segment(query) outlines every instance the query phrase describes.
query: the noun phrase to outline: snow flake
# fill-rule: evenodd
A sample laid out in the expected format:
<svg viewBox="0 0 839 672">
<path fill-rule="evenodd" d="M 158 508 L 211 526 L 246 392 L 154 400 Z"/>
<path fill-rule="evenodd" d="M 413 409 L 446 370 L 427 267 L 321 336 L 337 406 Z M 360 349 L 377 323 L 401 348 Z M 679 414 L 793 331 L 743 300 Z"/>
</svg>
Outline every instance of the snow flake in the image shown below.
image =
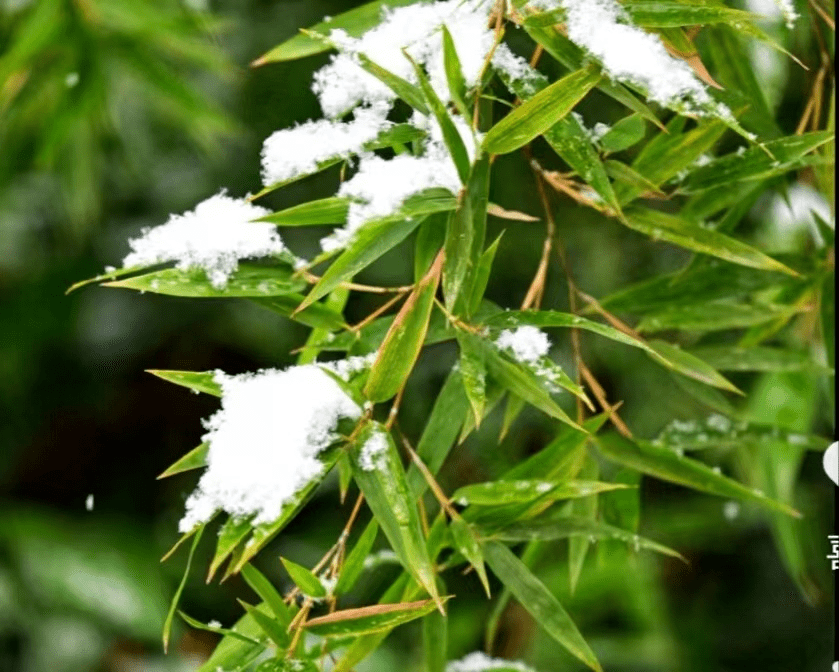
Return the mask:
<svg viewBox="0 0 839 672">
<path fill-rule="evenodd" d="M 386 454 L 389 446 L 386 433 L 375 431 L 370 436 L 362 447 L 359 457 L 359 464 L 364 471 L 374 471 L 382 468 L 385 464 Z"/>
<path fill-rule="evenodd" d="M 238 261 L 246 258 L 261 257 L 279 254 L 285 247 L 273 224 L 252 221 L 268 214 L 267 210 L 241 199 L 231 198 L 223 191 L 197 205 L 195 209 L 182 215 L 172 215 L 165 224 L 144 230 L 141 236 L 129 241 L 132 252 L 123 259 L 123 267 L 144 266 L 175 261 L 178 269 L 202 268 L 215 288 L 224 288 L 231 274 L 238 268 Z"/>
<path fill-rule="evenodd" d="M 446 672 L 481 672 L 494 669 L 514 670 L 518 672 L 534 672 L 532 668 L 521 662 L 495 658 L 491 658 L 482 652 L 477 651 L 469 654 L 460 660 L 450 662 L 446 668 Z"/>
<path fill-rule="evenodd" d="M 222 388 L 221 409 L 204 422 L 207 432 L 202 439 L 209 444 L 208 465 L 195 492 L 187 499 L 185 516 L 180 522 L 180 531 L 186 532 L 211 518 L 216 510 L 224 510 L 234 518 L 253 517 L 253 525 L 271 522 L 279 516 L 285 504 L 312 479 L 322 474 L 324 467 L 317 455 L 337 438 L 335 432 L 340 419 L 359 419 L 361 410 L 330 376 L 317 365 L 303 365 L 281 370 L 271 369 L 248 374 L 232 375 L 216 372 L 214 379 Z"/>
</svg>

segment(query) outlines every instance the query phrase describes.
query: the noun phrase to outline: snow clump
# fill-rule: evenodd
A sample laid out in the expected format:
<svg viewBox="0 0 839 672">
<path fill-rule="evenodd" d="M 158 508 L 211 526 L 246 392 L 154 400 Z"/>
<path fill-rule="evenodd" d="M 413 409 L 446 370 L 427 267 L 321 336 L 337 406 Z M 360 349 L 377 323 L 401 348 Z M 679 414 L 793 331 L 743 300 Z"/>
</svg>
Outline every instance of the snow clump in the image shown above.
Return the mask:
<svg viewBox="0 0 839 672">
<path fill-rule="evenodd" d="M 156 227 L 144 229 L 141 236 L 128 241 L 132 251 L 123 259 L 123 267 L 147 266 L 174 261 L 178 269 L 185 270 L 195 268 L 203 269 L 214 288 L 221 289 L 226 285 L 229 278 L 237 269 L 240 259 L 278 255 L 285 247 L 273 224 L 253 221 L 268 214 L 267 210 L 241 199 L 230 197 L 223 191 L 197 205 L 195 209 L 180 215 L 171 215 L 167 223 Z"/>
<path fill-rule="evenodd" d="M 482 672 L 489 670 L 497 669 L 512 672 L 535 672 L 532 668 L 519 661 L 513 661 L 489 657 L 484 652 L 476 651 L 457 661 L 453 661 L 448 664 L 446 668 L 446 672 Z"/>
<path fill-rule="evenodd" d="M 516 360 L 526 364 L 536 364 L 549 353 L 551 344 L 546 334 L 534 326 L 523 326 L 513 330 L 505 330 L 501 332 L 495 343 L 500 348 L 510 351 Z"/>
<path fill-rule="evenodd" d="M 322 474 L 325 468 L 317 455 L 337 439 L 336 428 L 341 419 L 359 419 L 362 410 L 325 371 L 313 364 L 279 370 L 273 369 L 239 375 L 216 372 L 214 379 L 222 388 L 221 409 L 204 422 L 207 432 L 202 439 L 209 444 L 208 465 L 192 495 L 186 501 L 186 512 L 179 525 L 180 532 L 188 532 L 198 525 L 209 521 L 217 510 L 223 510 L 235 519 L 253 516 L 252 525 L 272 522 L 278 518 L 285 504 L 312 479 Z"/>
</svg>

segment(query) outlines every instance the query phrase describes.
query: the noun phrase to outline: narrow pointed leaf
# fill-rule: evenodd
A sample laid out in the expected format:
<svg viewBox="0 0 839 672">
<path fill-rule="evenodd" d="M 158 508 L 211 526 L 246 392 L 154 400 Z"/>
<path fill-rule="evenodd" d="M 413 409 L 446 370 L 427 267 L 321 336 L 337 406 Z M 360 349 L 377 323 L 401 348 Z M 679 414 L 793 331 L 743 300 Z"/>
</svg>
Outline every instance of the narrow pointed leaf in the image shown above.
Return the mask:
<svg viewBox="0 0 839 672">
<path fill-rule="evenodd" d="M 321 637 L 355 637 L 388 631 L 400 625 L 422 617 L 436 609 L 435 600 L 423 600 L 414 602 L 391 604 L 383 604 L 334 612 L 329 615 L 308 620 L 303 626 L 308 632 Z"/>
<path fill-rule="evenodd" d="M 220 397 L 222 394 L 221 386 L 215 382 L 215 372 L 198 372 L 163 370 L 147 370 L 147 372 L 169 382 L 188 388 L 194 391 L 208 394 Z"/>
<path fill-rule="evenodd" d="M 458 333 L 458 342 L 460 349 L 460 371 L 466 393 L 474 414 L 476 427 L 480 425 L 486 403 L 486 368 L 484 351 L 479 348 L 474 348 L 469 340 Z"/>
<path fill-rule="evenodd" d="M 304 594 L 314 598 L 321 598 L 326 597 L 327 592 L 320 580 L 308 569 L 286 558 L 280 558 L 283 565 L 295 584 Z"/>
<path fill-rule="evenodd" d="M 199 630 L 209 632 L 238 640 L 249 645 L 262 645 L 258 639 L 245 635 L 234 630 L 203 623 L 189 616 L 184 612 L 179 610 L 178 615 L 191 627 Z"/>
<path fill-rule="evenodd" d="M 404 385 L 422 349 L 426 334 L 435 296 L 439 282 L 444 258 L 441 250 L 437 259 L 424 278 L 420 281 L 399 312 L 378 352 L 377 357 L 371 368 L 363 394 L 374 403 L 384 401 L 395 395 Z"/>
<path fill-rule="evenodd" d="M 371 551 L 379 530 L 379 525 L 375 520 L 371 520 L 343 563 L 335 591 L 339 595 L 345 594 L 353 588 L 364 567 L 364 563 Z"/>
<path fill-rule="evenodd" d="M 405 568 L 439 605 L 434 569 L 425 544 L 415 500 L 409 488 L 399 454 L 389 433 L 376 423 L 371 422 L 360 432 L 350 453 L 355 479 L 383 532 Z M 370 469 L 369 456 L 364 457 L 365 443 L 375 435 L 386 440 L 386 450 L 373 457 L 375 467 Z"/>
<path fill-rule="evenodd" d="M 595 655 L 568 614 L 559 602 L 538 578 L 505 546 L 496 542 L 486 542 L 483 546 L 485 557 L 492 570 L 542 628 L 573 655 L 595 671 L 603 672 Z"/>
<path fill-rule="evenodd" d="M 261 599 L 267 604 L 279 622 L 286 628 L 291 622 L 291 615 L 281 595 L 264 574 L 254 567 L 251 563 L 247 563 L 242 567 L 241 576 Z"/>
<path fill-rule="evenodd" d="M 314 302 L 301 309 L 301 305 L 306 298 L 301 294 L 293 293 L 283 296 L 276 296 L 268 298 L 251 298 L 250 301 L 273 312 L 316 329 L 325 329 L 332 331 L 347 328 L 341 313 L 320 302 Z"/>
<path fill-rule="evenodd" d="M 638 114 L 632 114 L 620 120 L 616 123 L 598 140 L 601 147 L 605 152 L 614 153 L 622 151 L 631 147 L 643 140 L 646 132 L 646 124 L 642 116 Z"/>
<path fill-rule="evenodd" d="M 238 600 L 239 604 L 245 609 L 246 613 L 250 615 L 263 633 L 278 647 L 282 649 L 289 643 L 290 638 L 285 628 L 277 620 L 257 609 L 253 606 L 241 600 Z"/>
<path fill-rule="evenodd" d="M 164 623 L 162 637 L 164 651 L 167 651 L 170 639 L 171 629 L 178 604 L 186 584 L 195 551 L 201 539 L 204 530 L 204 526 L 200 526 L 195 533 L 194 538 L 189 553 L 183 575 L 174 595 Z"/>
<path fill-rule="evenodd" d="M 121 280 L 104 283 L 104 286 L 125 288 L 134 290 L 188 298 L 223 297 L 265 297 L 289 294 L 303 289 L 308 285 L 304 280 L 293 277 L 294 271 L 289 267 L 275 267 L 240 264 L 238 270 L 233 273 L 224 287 L 218 288 L 212 285 L 205 271 L 199 268 L 183 270 L 175 268 L 158 271 Z"/>
<path fill-rule="evenodd" d="M 506 504 L 531 502 L 538 499 L 553 500 L 586 497 L 606 491 L 625 488 L 622 484 L 585 480 L 570 480 L 562 482 L 555 482 L 544 480 L 501 480 L 463 486 L 453 493 L 452 500 L 461 505 L 494 506 Z"/>
<path fill-rule="evenodd" d="M 357 54 L 358 64 L 386 85 L 400 98 L 422 114 L 429 115 L 429 111 L 422 90 L 418 87 L 371 60 L 364 54 Z"/>
<path fill-rule="evenodd" d="M 770 499 L 763 494 L 717 472 L 712 468 L 697 460 L 683 456 L 665 447 L 660 447 L 645 441 L 633 441 L 613 435 L 606 435 L 595 438 L 596 445 L 608 459 L 655 477 L 682 485 L 697 490 L 722 497 L 758 503 L 774 511 L 800 518 L 800 513 L 783 503 Z"/>
<path fill-rule="evenodd" d="M 207 466 L 207 456 L 209 449 L 209 444 L 205 442 L 196 447 L 173 464 L 156 478 L 161 479 L 166 478 L 177 474 Z"/>
<path fill-rule="evenodd" d="M 486 133 L 483 144 L 484 150 L 491 154 L 499 154 L 508 153 L 523 146 L 559 122 L 601 79 L 599 72 L 590 68 L 585 68 L 564 77 L 541 91 L 510 113 Z"/>
<path fill-rule="evenodd" d="M 273 223 L 280 226 L 293 227 L 342 223 L 346 221 L 350 200 L 339 196 L 311 201 L 266 215 L 255 221 Z"/>
<path fill-rule="evenodd" d="M 449 527 L 456 547 L 476 571 L 488 598 L 491 596 L 489 583 L 485 567 L 483 554 L 479 543 L 474 531 L 468 523 L 458 516 L 452 519 Z"/>
<path fill-rule="evenodd" d="M 478 310 L 485 294 L 494 260 L 503 232 L 502 232 L 482 254 L 478 261 L 471 290 L 471 297 L 469 303 L 469 314 L 472 315 Z"/>
<path fill-rule="evenodd" d="M 224 523 L 219 531 L 217 546 L 211 562 L 207 578 L 208 584 L 222 563 L 232 554 L 235 549 L 247 536 L 252 531 L 252 526 L 247 519 L 243 519 L 237 520 L 231 517 Z"/>
<path fill-rule="evenodd" d="M 456 46 L 447 26 L 444 23 L 442 30 L 444 65 L 447 81 L 451 98 L 455 105 L 463 116 L 467 118 L 469 117 L 467 106 L 464 97 L 466 93 L 466 85 L 462 70 L 461 63 L 457 53 Z"/>
</svg>

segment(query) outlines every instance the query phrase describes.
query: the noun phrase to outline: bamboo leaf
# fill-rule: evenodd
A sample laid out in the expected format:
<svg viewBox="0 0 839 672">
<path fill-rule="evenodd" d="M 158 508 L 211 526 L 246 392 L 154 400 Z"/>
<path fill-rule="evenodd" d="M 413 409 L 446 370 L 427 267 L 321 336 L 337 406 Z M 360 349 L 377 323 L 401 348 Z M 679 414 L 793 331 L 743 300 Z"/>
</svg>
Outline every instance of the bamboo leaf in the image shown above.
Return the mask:
<svg viewBox="0 0 839 672">
<path fill-rule="evenodd" d="M 246 644 L 254 646 L 261 646 L 261 642 L 256 639 L 232 629 L 227 629 L 213 625 L 203 623 L 189 616 L 179 609 L 178 614 L 187 624 L 196 629 L 221 635 L 224 637 L 238 640 Z"/>
<path fill-rule="evenodd" d="M 295 584 L 301 591 L 305 595 L 315 598 L 323 598 L 327 596 L 327 592 L 320 580 L 308 569 L 290 560 L 281 557 L 280 559 L 283 565 Z"/>
<path fill-rule="evenodd" d="M 371 520 L 347 557 L 342 567 L 335 591 L 337 595 L 343 595 L 350 591 L 363 571 L 365 560 L 371 551 L 379 530 L 379 525 L 375 520 Z"/>
<path fill-rule="evenodd" d="M 462 71 L 461 63 L 457 53 L 455 44 L 448 27 L 444 24 L 442 27 L 442 36 L 444 63 L 444 67 L 449 90 L 451 98 L 458 110 L 464 118 L 468 118 L 469 114 L 465 99 L 466 89 L 466 83 Z"/>
<path fill-rule="evenodd" d="M 758 346 L 746 348 L 730 345 L 723 346 L 705 346 L 691 349 L 687 351 L 720 371 L 754 371 L 773 372 L 796 371 L 821 367 L 807 352 L 789 350 L 777 347 Z M 827 369 L 831 374 L 833 370 Z"/>
<path fill-rule="evenodd" d="M 571 111 L 574 107 L 601 79 L 600 73 L 589 67 L 572 73 L 545 88 L 511 112 L 487 132 L 483 144 L 483 149 L 490 154 L 502 154 L 511 152 L 526 144 L 552 127 Z"/>
<path fill-rule="evenodd" d="M 308 620 L 303 626 L 308 632 L 321 637 L 356 637 L 388 631 L 400 625 L 422 617 L 436 609 L 435 600 L 421 600 L 421 601 L 374 605 L 360 608 L 338 611 L 328 615 Z"/>
<path fill-rule="evenodd" d="M 483 586 L 488 598 L 491 597 L 489 582 L 486 572 L 482 550 L 474 531 L 468 523 L 459 516 L 452 518 L 449 526 L 455 546 L 476 571 Z"/>
<path fill-rule="evenodd" d="M 242 567 L 241 572 L 242 577 L 254 591 L 269 607 L 278 621 L 283 627 L 287 628 L 291 622 L 291 614 L 281 595 L 262 572 L 257 569 L 251 563 L 247 563 Z"/>
<path fill-rule="evenodd" d="M 285 628 L 278 621 L 249 604 L 239 599 L 238 602 L 253 619 L 260 629 L 275 645 L 281 649 L 285 648 L 288 644 L 290 638 Z"/>
<path fill-rule="evenodd" d="M 660 447 L 645 441 L 637 440 L 633 441 L 613 435 L 605 435 L 595 438 L 596 445 L 608 459 L 651 476 L 676 483 L 697 490 L 722 497 L 758 503 L 774 511 L 799 518 L 801 514 L 786 504 L 770 499 L 763 494 L 717 472 L 702 462 L 683 456 L 665 447 Z"/>
<path fill-rule="evenodd" d="M 677 329 L 688 331 L 707 332 L 748 327 L 783 318 L 790 319 L 799 309 L 793 306 L 765 305 L 754 305 L 721 301 L 693 304 L 673 305 L 667 308 L 653 311 L 645 315 L 636 328 L 641 333 L 655 332 L 670 329 Z"/>
<path fill-rule="evenodd" d="M 603 672 L 595 655 L 564 608 L 537 577 L 505 546 L 497 542 L 486 542 L 483 546 L 485 557 L 492 570 L 542 628 L 573 655 L 595 671 Z"/>
<path fill-rule="evenodd" d="M 607 491 L 626 488 L 621 484 L 582 480 L 584 481 L 571 480 L 560 482 L 555 482 L 548 480 L 504 480 L 467 485 L 460 488 L 452 495 L 452 500 L 461 505 L 491 506 L 532 502 L 536 500 L 550 501 L 565 499 L 586 497 Z"/>
<path fill-rule="evenodd" d="M 124 288 L 173 296 L 193 298 L 246 297 L 265 297 L 286 295 L 304 289 L 307 285 L 304 280 L 294 277 L 294 271 L 289 267 L 258 266 L 249 264 L 240 264 L 238 268 L 229 278 L 224 287 L 215 287 L 210 281 L 205 270 L 197 268 L 183 270 L 175 268 L 166 269 L 125 279 L 103 283 L 103 286 Z"/>
<path fill-rule="evenodd" d="M 162 637 L 164 652 L 168 651 L 168 646 L 170 639 L 171 630 L 176 610 L 187 581 L 194 554 L 202 536 L 205 527 L 202 524 L 195 533 L 193 541 L 191 546 L 182 578 L 174 595 L 164 623 Z"/>
<path fill-rule="evenodd" d="M 708 229 L 670 214 L 649 209 L 632 208 L 625 211 L 626 219 L 621 221 L 628 227 L 649 236 L 655 240 L 663 240 L 697 252 L 714 256 L 735 263 L 764 270 L 779 271 L 794 276 L 798 275 L 795 271 L 775 260 L 749 245 L 712 229 Z"/>
<path fill-rule="evenodd" d="M 358 435 L 350 454 L 355 479 L 383 532 L 405 568 L 441 607 L 441 603 L 436 587 L 434 569 L 427 550 L 415 501 L 411 494 L 400 458 L 392 439 L 387 431 L 377 423 L 371 421 Z M 387 448 L 373 456 L 365 455 L 365 446 L 371 438 L 377 441 L 385 440 Z"/>
<path fill-rule="evenodd" d="M 326 224 L 333 224 L 342 223 L 346 221 L 350 200 L 339 196 L 327 198 L 311 201 L 276 212 L 267 215 L 254 221 L 268 222 L 287 227 L 297 227 Z"/>
<path fill-rule="evenodd" d="M 147 370 L 147 372 L 169 382 L 188 388 L 194 391 L 208 394 L 219 397 L 222 395 L 221 387 L 215 380 L 215 372 L 198 372 L 163 370 Z"/>
<path fill-rule="evenodd" d="M 377 357 L 371 368 L 364 390 L 365 396 L 374 403 L 384 401 L 395 395 L 404 385 L 421 351 L 427 331 L 434 299 L 440 279 L 444 257 L 441 249 L 436 260 L 423 279 L 418 283 L 398 314 L 378 352 Z"/>
<path fill-rule="evenodd" d="M 623 118 L 616 123 L 599 139 L 599 143 L 602 149 L 607 152 L 612 153 L 620 152 L 633 146 L 639 142 L 644 138 L 646 131 L 646 124 L 643 117 L 636 113 Z"/>
<path fill-rule="evenodd" d="M 430 112 L 422 89 L 418 87 L 369 59 L 365 54 L 357 54 L 356 58 L 359 65 L 386 85 L 400 98 L 422 114 L 428 116 Z"/>
<path fill-rule="evenodd" d="M 207 578 L 208 584 L 216 572 L 221 565 L 253 529 L 248 519 L 236 519 L 231 517 L 224 523 L 219 531 L 217 546 L 211 562 Z"/>
<path fill-rule="evenodd" d="M 268 298 L 253 298 L 249 300 L 254 303 L 273 312 L 316 329 L 325 329 L 330 332 L 347 327 L 342 315 L 328 305 L 316 301 L 303 308 L 300 307 L 306 298 L 302 294 L 293 293 L 283 296 L 276 296 Z"/>
<path fill-rule="evenodd" d="M 486 403 L 486 372 L 485 355 L 482 349 L 473 347 L 471 341 L 458 332 L 458 343 L 460 350 L 460 371 L 467 397 L 474 413 L 476 428 L 480 425 Z"/>
<path fill-rule="evenodd" d="M 423 644 L 425 660 L 424 672 L 445 672 L 448 655 L 448 618 L 436 611 L 432 611 L 424 616 L 422 624 L 423 630 Z"/>
<path fill-rule="evenodd" d="M 178 460 L 156 478 L 161 479 L 166 478 L 177 474 L 207 466 L 207 456 L 209 448 L 209 444 L 205 442 L 195 448 Z"/>
</svg>

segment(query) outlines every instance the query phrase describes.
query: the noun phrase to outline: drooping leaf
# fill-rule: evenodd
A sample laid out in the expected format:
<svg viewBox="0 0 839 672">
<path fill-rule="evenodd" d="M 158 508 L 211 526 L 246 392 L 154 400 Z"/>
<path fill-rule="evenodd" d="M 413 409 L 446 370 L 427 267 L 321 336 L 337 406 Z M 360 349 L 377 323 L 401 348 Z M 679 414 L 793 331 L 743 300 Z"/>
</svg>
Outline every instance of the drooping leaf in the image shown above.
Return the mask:
<svg viewBox="0 0 839 672">
<path fill-rule="evenodd" d="M 573 655 L 595 671 L 603 672 L 595 655 L 562 605 L 526 565 L 505 546 L 497 542 L 484 542 L 483 549 L 487 562 L 494 573 L 542 628 Z"/>
<path fill-rule="evenodd" d="M 733 345 L 706 346 L 689 349 L 690 353 L 717 369 L 723 371 L 755 371 L 772 372 L 795 371 L 820 367 L 809 354 L 801 351 L 784 349 L 779 347 L 759 346 L 748 348 L 744 348 Z"/>
<path fill-rule="evenodd" d="M 671 329 L 700 332 L 707 332 L 748 327 L 783 318 L 790 319 L 798 310 L 795 306 L 763 305 L 754 305 L 724 301 L 676 305 L 647 313 L 635 329 L 642 333 L 656 332 Z"/>
<path fill-rule="evenodd" d="M 574 107 L 601 79 L 599 72 L 591 68 L 585 68 L 569 74 L 545 88 L 511 112 L 487 132 L 483 142 L 483 148 L 487 153 L 494 154 L 508 153 L 526 144 L 552 127 L 571 111 Z"/>
<path fill-rule="evenodd" d="M 354 477 L 383 532 L 405 568 L 439 605 L 434 569 L 427 550 L 415 501 L 412 496 L 398 452 L 389 433 L 377 423 L 371 421 L 358 434 L 350 453 Z M 385 441 L 386 448 L 377 455 L 364 457 L 365 444 L 372 438 Z M 374 468 L 370 468 L 372 460 Z"/>
<path fill-rule="evenodd" d="M 164 651 L 167 651 L 174 617 L 179 602 L 187 581 L 194 554 L 202 536 L 204 530 L 204 526 L 200 526 L 194 534 L 193 542 L 191 546 L 182 578 L 174 595 L 164 623 L 162 637 Z"/>
<path fill-rule="evenodd" d="M 189 616 L 179 609 L 178 614 L 187 624 L 196 629 L 224 636 L 228 638 L 235 639 L 248 645 L 255 646 L 261 645 L 258 639 L 241 633 L 233 629 L 226 629 L 216 625 L 203 623 Z"/>
<path fill-rule="evenodd" d="M 610 460 L 652 476 L 704 492 L 718 496 L 758 503 L 772 510 L 796 517 L 801 517 L 799 513 L 787 505 L 769 498 L 763 494 L 719 473 L 703 463 L 691 458 L 683 456 L 665 447 L 660 447 L 648 442 L 640 440 L 633 441 L 612 434 L 595 437 L 595 443 L 604 455 Z"/>
</svg>

